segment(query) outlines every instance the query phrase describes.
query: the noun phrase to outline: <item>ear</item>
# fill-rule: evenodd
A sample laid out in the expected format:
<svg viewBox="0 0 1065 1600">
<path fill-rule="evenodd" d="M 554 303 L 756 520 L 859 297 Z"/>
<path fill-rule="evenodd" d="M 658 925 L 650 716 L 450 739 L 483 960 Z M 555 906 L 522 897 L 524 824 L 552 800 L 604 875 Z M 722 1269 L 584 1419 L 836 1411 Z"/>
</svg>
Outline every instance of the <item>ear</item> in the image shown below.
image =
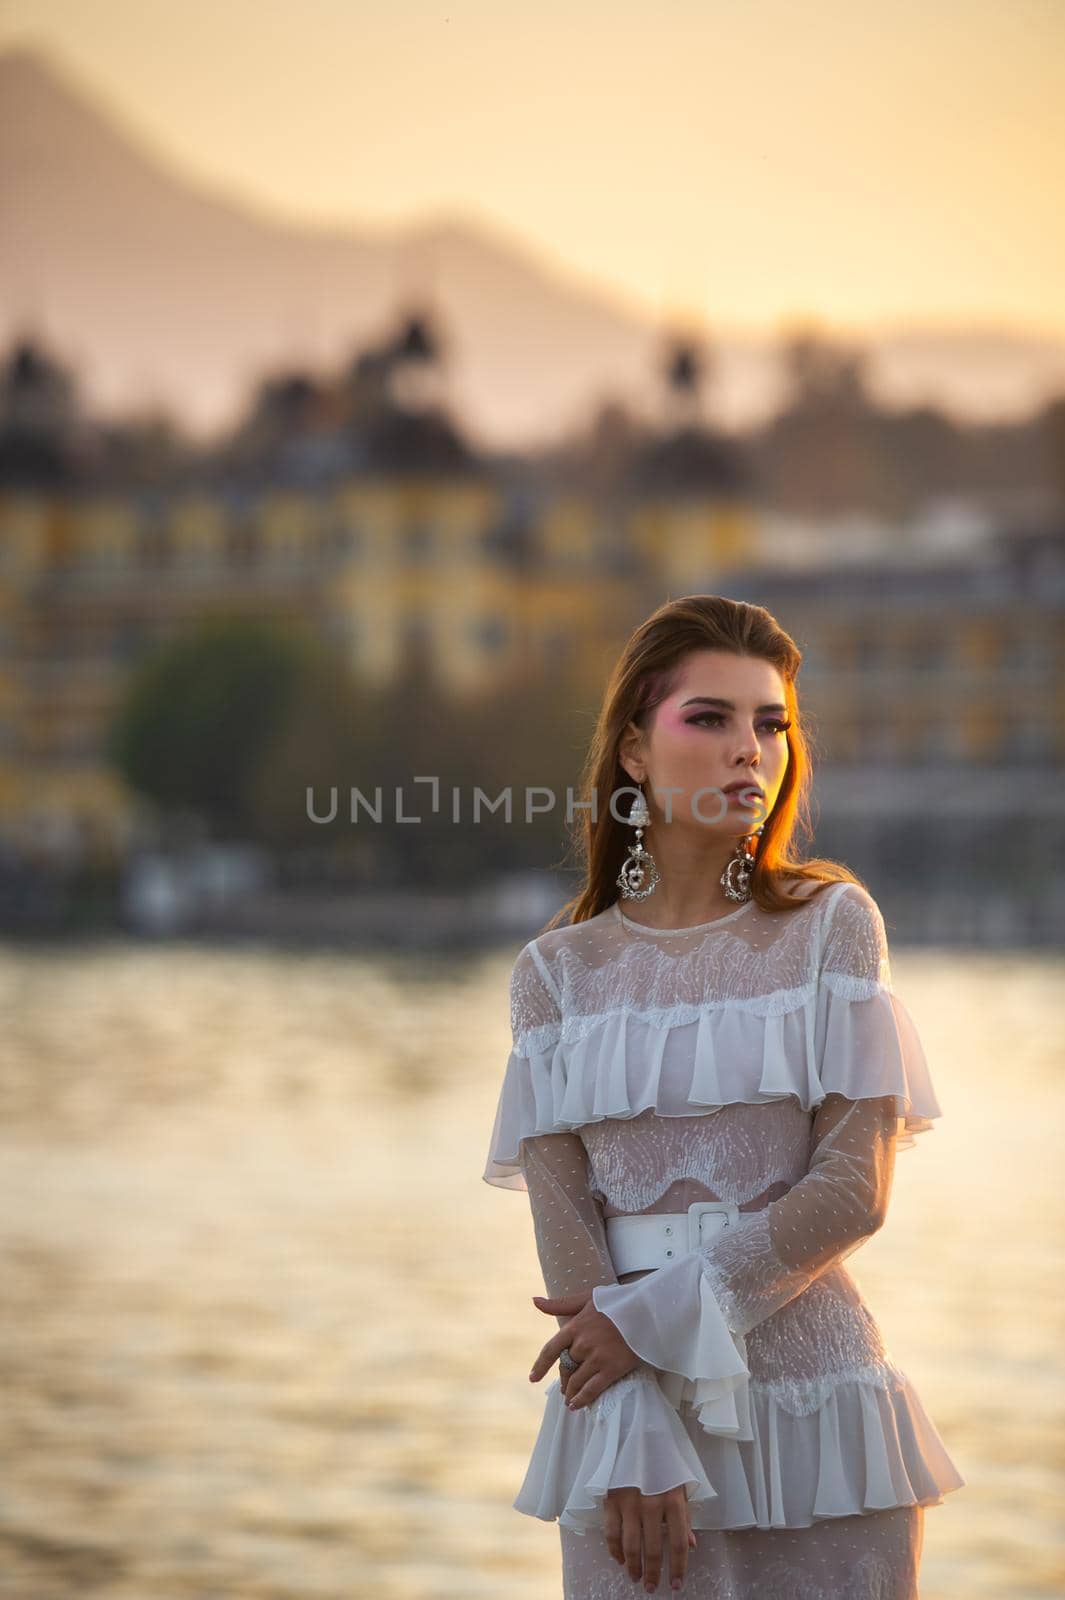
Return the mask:
<svg viewBox="0 0 1065 1600">
<path fill-rule="evenodd" d="M 646 777 L 646 770 L 642 756 L 643 734 L 634 722 L 630 721 L 619 743 L 619 759 L 626 772 L 635 784 L 642 784 Z"/>
</svg>

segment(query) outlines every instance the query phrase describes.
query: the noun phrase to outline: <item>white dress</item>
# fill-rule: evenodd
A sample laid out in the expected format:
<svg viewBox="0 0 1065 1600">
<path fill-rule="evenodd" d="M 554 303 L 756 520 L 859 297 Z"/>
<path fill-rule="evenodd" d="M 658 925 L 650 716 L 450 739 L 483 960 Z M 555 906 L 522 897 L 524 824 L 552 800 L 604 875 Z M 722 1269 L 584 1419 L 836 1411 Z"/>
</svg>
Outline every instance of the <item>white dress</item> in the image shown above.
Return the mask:
<svg viewBox="0 0 1065 1600">
<path fill-rule="evenodd" d="M 484 1180 L 499 1187 L 528 1190 L 545 1289 L 552 1296 L 594 1287 L 594 1305 L 614 1322 L 641 1363 L 576 1413 L 565 1407 L 557 1375 L 546 1392 L 544 1414 L 515 1509 L 560 1524 L 564 1600 L 614 1600 L 637 1587 L 607 1549 L 601 1524 L 607 1490 L 631 1484 L 653 1494 L 684 1483 L 696 1540 L 681 1593 L 698 1600 L 908 1600 L 917 1595 L 924 1509 L 965 1484 L 912 1385 L 891 1357 L 845 1259 L 884 1222 L 896 1156 L 941 1115 L 915 1025 L 892 989 L 884 921 L 875 901 L 861 886 L 845 881 L 808 895 L 793 911 L 766 913 L 753 900 L 707 925 L 676 931 L 640 928 L 616 904 L 592 918 L 544 933 L 521 949 L 510 979 L 513 1048 L 504 1073 Z M 617 1276 L 606 1241 L 606 1216 L 681 1211 L 702 1199 L 736 1203 L 740 1222 L 665 1265 Z M 669 1591 L 667 1551 L 659 1587 Z"/>
</svg>

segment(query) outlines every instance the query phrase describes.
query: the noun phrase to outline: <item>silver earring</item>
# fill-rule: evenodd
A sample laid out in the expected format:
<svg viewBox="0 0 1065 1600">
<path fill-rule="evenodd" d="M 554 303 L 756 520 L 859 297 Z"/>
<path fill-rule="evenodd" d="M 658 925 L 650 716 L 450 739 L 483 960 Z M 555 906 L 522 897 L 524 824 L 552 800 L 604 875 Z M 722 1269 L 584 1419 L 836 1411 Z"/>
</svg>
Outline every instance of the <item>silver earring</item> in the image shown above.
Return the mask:
<svg viewBox="0 0 1065 1600">
<path fill-rule="evenodd" d="M 643 900 L 650 896 L 659 882 L 660 877 L 654 858 L 645 848 L 642 842 L 643 831 L 652 821 L 641 786 L 627 819 L 628 823 L 636 829 L 635 839 L 629 844 L 627 857 L 616 881 L 624 899 Z"/>
<path fill-rule="evenodd" d="M 728 899 L 744 902 L 751 900 L 750 877 L 755 864 L 755 858 L 748 848 L 747 841 L 750 837 L 760 838 L 764 828 L 763 822 L 752 833 L 737 843 L 734 854 L 728 862 L 719 880 Z"/>
</svg>

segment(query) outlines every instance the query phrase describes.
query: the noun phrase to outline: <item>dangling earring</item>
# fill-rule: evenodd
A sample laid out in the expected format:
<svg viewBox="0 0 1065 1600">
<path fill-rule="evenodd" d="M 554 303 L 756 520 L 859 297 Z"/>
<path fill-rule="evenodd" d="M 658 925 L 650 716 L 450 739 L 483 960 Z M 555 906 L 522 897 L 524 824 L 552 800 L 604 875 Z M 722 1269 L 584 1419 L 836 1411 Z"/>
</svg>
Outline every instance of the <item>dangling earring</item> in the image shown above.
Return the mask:
<svg viewBox="0 0 1065 1600">
<path fill-rule="evenodd" d="M 764 823 L 760 823 L 752 834 L 739 841 L 719 880 L 728 898 L 736 901 L 745 902 L 751 899 L 750 876 L 755 864 L 755 858 L 746 845 L 750 837 L 759 838 L 764 831 Z"/>
<path fill-rule="evenodd" d="M 643 830 L 650 825 L 651 819 L 641 786 L 627 819 L 628 823 L 636 829 L 635 839 L 629 844 L 627 857 L 616 880 L 624 899 L 643 900 L 652 894 L 660 878 L 654 858 L 644 847 L 642 841 Z M 644 881 L 646 876 L 649 880 L 645 888 Z"/>
</svg>

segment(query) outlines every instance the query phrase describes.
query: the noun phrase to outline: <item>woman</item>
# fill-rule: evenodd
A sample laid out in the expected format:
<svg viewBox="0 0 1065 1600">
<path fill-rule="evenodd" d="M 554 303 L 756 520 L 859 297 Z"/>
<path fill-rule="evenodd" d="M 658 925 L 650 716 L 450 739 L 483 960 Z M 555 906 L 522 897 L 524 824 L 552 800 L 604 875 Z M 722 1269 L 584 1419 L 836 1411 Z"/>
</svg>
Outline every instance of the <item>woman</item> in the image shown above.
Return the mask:
<svg viewBox="0 0 1065 1600">
<path fill-rule="evenodd" d="M 512 1049 L 499 1099 L 485 1181 L 528 1191 L 547 1296 L 535 1301 L 558 1324 L 529 1373 L 534 1382 L 560 1362 L 516 1509 L 559 1524 L 565 1600 L 603 1600 L 671 1584 L 700 1600 L 904 1600 L 917 1595 L 924 1509 L 964 1483 L 906 1375 L 893 1361 L 844 1259 L 884 1223 L 896 1156 L 940 1114 L 918 1036 L 892 989 L 883 916 L 855 874 L 831 860 L 796 860 L 791 842 L 808 797 L 809 766 L 795 687 L 802 652 L 765 609 L 716 596 L 691 596 L 664 604 L 631 637 L 612 675 L 585 774 L 584 888 L 518 956 L 511 978 Z M 610 798 L 636 791 L 633 843 Z"/>
</svg>

